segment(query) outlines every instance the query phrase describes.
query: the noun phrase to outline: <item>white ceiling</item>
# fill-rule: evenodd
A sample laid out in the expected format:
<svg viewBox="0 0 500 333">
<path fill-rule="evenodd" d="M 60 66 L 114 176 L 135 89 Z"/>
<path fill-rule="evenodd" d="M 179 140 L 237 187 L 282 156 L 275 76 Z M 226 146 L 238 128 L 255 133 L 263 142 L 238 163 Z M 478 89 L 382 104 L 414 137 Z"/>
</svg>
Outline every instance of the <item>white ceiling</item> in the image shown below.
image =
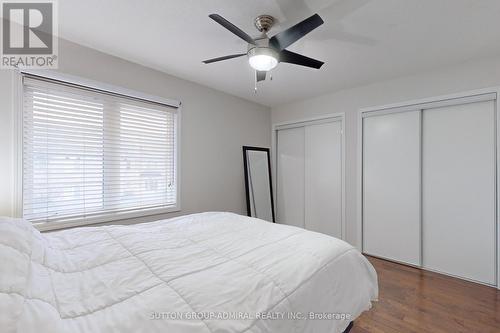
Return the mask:
<svg viewBox="0 0 500 333">
<path fill-rule="evenodd" d="M 64 38 L 219 90 L 270 106 L 282 104 L 345 88 L 460 63 L 471 59 L 500 55 L 500 0 L 287 0 L 142 0 L 65 0 L 59 2 L 60 35 Z M 211 13 L 218 13 L 251 35 L 259 35 L 252 21 L 258 14 L 270 14 L 280 21 L 269 34 L 272 35 L 317 12 L 326 23 L 288 49 L 326 62 L 322 69 L 316 70 L 281 63 L 273 72 L 273 80 L 260 83 L 257 94 L 254 93 L 254 75 L 244 57 L 208 65 L 202 64 L 202 60 L 219 56 L 246 51 L 247 44 L 207 17 Z"/>
</svg>

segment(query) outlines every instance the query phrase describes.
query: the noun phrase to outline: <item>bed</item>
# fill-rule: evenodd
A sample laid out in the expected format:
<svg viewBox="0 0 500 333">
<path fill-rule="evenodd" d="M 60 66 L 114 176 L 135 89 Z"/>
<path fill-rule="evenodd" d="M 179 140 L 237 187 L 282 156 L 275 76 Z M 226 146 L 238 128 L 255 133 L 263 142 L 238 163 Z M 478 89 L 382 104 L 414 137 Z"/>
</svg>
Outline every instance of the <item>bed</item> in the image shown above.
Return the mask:
<svg viewBox="0 0 500 333">
<path fill-rule="evenodd" d="M 369 262 L 354 248 L 343 241 L 321 234 L 229 213 L 209 212 L 147 223 L 125 226 L 86 227 L 41 234 L 23 219 L 0 218 L 0 326 L 3 332 L 233 332 L 343 332 L 354 319 L 370 308 L 378 293 L 376 272 Z"/>
</svg>

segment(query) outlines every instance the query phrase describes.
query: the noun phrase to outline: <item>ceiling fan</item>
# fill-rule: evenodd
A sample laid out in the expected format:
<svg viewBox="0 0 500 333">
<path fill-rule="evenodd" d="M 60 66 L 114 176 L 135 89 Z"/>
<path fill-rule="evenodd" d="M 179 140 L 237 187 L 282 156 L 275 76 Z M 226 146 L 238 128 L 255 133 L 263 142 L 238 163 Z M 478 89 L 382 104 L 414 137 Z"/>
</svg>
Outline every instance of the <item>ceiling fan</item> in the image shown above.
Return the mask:
<svg viewBox="0 0 500 333">
<path fill-rule="evenodd" d="M 256 70 L 256 82 L 265 80 L 267 72 L 271 70 L 277 66 L 279 62 L 288 63 L 318 69 L 325 63 L 287 50 L 285 49 L 324 23 L 321 17 L 317 13 L 295 25 L 269 38 L 266 34 L 274 24 L 275 20 L 271 15 L 261 15 L 256 18 L 254 22 L 255 26 L 262 34 L 257 38 L 253 38 L 233 24 L 218 14 L 211 14 L 209 17 L 248 43 L 248 48 L 246 53 L 234 54 L 202 61 L 207 64 L 244 56 L 248 56 L 248 60 L 251 67 Z"/>
</svg>

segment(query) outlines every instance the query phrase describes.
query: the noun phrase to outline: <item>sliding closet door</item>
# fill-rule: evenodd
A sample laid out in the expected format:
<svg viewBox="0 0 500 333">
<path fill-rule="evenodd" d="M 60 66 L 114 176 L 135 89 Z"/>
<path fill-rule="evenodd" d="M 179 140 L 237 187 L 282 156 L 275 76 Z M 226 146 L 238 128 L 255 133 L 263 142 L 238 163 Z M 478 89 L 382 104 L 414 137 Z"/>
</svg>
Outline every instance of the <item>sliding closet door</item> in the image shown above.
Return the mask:
<svg viewBox="0 0 500 333">
<path fill-rule="evenodd" d="M 490 101 L 431 109 L 423 111 L 423 267 L 430 269 L 490 284 L 495 284 L 495 126 L 494 103 Z"/>
<path fill-rule="evenodd" d="M 304 228 L 304 153 L 304 127 L 294 128 L 279 130 L 277 136 L 277 221 L 280 223 L 296 226 Z"/>
<path fill-rule="evenodd" d="M 415 265 L 420 265 L 420 121 L 421 111 L 411 111 L 368 117 L 363 119 L 363 248 L 365 253 Z"/>
<path fill-rule="evenodd" d="M 342 239 L 342 125 L 340 121 L 336 121 L 321 124 L 309 125 L 305 127 L 305 221 L 306 229 L 327 234 Z"/>
</svg>

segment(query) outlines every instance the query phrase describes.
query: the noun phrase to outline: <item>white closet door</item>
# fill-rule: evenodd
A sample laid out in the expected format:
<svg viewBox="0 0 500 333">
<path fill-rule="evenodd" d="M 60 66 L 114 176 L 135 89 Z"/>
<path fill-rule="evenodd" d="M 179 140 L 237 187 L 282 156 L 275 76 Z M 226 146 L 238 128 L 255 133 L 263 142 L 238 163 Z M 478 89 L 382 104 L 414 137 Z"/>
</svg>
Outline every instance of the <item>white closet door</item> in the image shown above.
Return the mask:
<svg viewBox="0 0 500 333">
<path fill-rule="evenodd" d="M 304 127 L 279 130 L 277 136 L 277 196 L 277 221 L 280 223 L 296 226 L 304 228 Z"/>
<path fill-rule="evenodd" d="M 415 265 L 420 265 L 420 121 L 421 111 L 415 111 L 404 112 L 363 118 L 363 249 L 365 253 Z"/>
<path fill-rule="evenodd" d="M 423 267 L 430 269 L 490 284 L 495 284 L 495 127 L 494 102 L 478 102 L 423 111 Z"/>
<path fill-rule="evenodd" d="M 340 121 L 305 126 L 305 223 L 306 229 L 327 234 L 342 239 L 342 149 L 342 127 Z"/>
</svg>

